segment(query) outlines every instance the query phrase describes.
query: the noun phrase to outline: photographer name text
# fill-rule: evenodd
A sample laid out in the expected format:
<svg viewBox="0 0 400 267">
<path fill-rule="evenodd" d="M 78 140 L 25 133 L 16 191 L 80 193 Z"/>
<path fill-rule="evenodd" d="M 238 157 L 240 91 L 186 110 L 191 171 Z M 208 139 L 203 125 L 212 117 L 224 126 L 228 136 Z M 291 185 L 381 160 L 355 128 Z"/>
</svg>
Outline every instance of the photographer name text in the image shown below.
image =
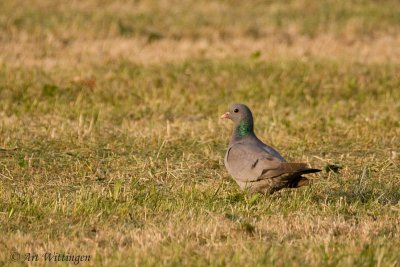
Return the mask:
<svg viewBox="0 0 400 267">
<path fill-rule="evenodd" d="M 26 262 L 37 262 L 41 261 L 48 262 L 69 262 L 75 265 L 77 265 L 82 262 L 90 262 L 92 256 L 88 255 L 72 254 L 65 253 L 47 252 L 46 252 L 42 254 L 34 253 L 25 253 L 13 252 L 11 255 L 11 260 L 13 261 Z"/>
</svg>

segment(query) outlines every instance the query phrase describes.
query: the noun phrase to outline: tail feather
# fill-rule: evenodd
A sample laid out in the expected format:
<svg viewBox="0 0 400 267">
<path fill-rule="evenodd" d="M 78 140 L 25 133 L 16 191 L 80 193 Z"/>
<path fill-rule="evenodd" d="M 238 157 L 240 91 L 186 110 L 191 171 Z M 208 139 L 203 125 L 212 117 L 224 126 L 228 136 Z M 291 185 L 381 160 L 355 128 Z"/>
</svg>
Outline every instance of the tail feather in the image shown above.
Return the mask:
<svg viewBox="0 0 400 267">
<path fill-rule="evenodd" d="M 316 173 L 322 171 L 319 169 L 310 168 L 308 169 L 301 170 L 297 173 L 302 174 Z"/>
<path fill-rule="evenodd" d="M 321 170 L 313 168 L 310 168 L 308 164 L 306 163 L 282 163 L 279 169 L 288 173 L 298 174 L 302 175 L 301 174 L 313 173 L 320 172 Z"/>
<path fill-rule="evenodd" d="M 289 188 L 295 188 L 303 186 L 306 186 L 310 184 L 309 178 L 308 180 L 306 177 L 299 176 L 297 177 L 291 181 L 290 182 L 288 185 Z"/>
</svg>

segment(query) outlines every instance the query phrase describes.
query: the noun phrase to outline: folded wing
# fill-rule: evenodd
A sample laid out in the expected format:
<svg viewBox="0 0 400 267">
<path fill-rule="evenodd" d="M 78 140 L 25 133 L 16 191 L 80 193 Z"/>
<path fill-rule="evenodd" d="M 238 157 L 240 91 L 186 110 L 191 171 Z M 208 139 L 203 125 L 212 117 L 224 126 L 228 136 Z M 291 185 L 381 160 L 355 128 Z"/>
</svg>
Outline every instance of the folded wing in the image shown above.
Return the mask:
<svg viewBox="0 0 400 267">
<path fill-rule="evenodd" d="M 256 145 L 237 143 L 230 147 L 226 156 L 226 161 L 228 170 L 235 179 L 241 182 L 255 182 L 282 176 L 286 180 L 292 177 L 298 177 L 304 174 L 317 172 L 321 170 L 311 168 L 305 163 L 291 163 L 283 162 L 280 158 L 275 157 Z"/>
</svg>

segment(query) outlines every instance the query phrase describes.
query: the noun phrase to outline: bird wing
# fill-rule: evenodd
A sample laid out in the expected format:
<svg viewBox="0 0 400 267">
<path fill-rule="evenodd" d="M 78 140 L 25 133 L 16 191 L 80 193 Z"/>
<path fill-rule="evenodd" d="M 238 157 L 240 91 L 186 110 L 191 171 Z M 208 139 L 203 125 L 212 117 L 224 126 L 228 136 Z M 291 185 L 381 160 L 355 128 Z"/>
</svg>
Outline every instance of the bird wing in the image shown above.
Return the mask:
<svg viewBox="0 0 400 267">
<path fill-rule="evenodd" d="M 256 145 L 250 144 L 236 143 L 227 150 L 226 161 L 227 168 L 230 174 L 237 180 L 243 182 L 254 182 L 266 179 L 269 179 L 283 175 L 288 176 L 295 176 L 307 173 L 317 172 L 317 169 L 312 169 L 305 163 L 290 163 L 284 162 L 278 158 L 268 153 L 263 149 Z"/>
</svg>

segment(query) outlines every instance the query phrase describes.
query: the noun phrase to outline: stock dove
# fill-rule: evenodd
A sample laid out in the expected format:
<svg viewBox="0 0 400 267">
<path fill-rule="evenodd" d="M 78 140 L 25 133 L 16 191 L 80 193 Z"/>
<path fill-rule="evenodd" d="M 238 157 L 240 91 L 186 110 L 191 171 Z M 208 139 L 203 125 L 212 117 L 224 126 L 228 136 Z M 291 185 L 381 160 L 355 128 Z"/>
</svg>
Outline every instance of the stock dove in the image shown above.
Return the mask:
<svg viewBox="0 0 400 267">
<path fill-rule="evenodd" d="M 273 148 L 260 141 L 255 134 L 253 128 L 253 117 L 249 108 L 243 104 L 233 104 L 228 111 L 220 117 L 230 119 L 234 122 L 234 128 L 225 157 L 224 163 L 229 173 L 236 181 L 241 188 L 249 190 L 252 193 L 272 193 L 283 188 L 294 188 L 307 185 L 310 181 L 301 175 L 305 174 L 319 172 L 319 169 L 310 168 L 308 164 L 304 163 L 289 163 Z"/>
</svg>

